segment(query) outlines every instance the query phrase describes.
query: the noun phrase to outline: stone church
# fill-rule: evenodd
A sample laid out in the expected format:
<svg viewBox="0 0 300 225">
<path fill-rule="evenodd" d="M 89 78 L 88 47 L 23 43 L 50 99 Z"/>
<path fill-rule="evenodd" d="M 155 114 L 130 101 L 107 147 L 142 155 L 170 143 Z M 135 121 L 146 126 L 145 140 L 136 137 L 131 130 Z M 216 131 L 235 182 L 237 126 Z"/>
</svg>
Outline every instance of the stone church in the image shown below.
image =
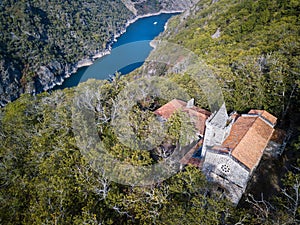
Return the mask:
<svg viewBox="0 0 300 225">
<path fill-rule="evenodd" d="M 227 191 L 227 196 L 231 199 L 234 204 L 237 204 L 242 196 L 255 169 L 258 165 L 271 138 L 275 129 L 277 118 L 266 111 L 262 110 L 251 110 L 246 114 L 239 115 L 234 113 L 228 117 L 225 106 L 224 104 L 219 111 L 211 116 L 206 122 L 206 131 L 204 139 L 202 155 L 204 159 L 202 170 L 209 180 L 218 184 Z"/>
<path fill-rule="evenodd" d="M 248 183 L 260 161 L 268 145 L 275 130 L 274 128 L 276 124 L 277 118 L 264 110 L 251 110 L 246 114 L 240 115 L 236 113 L 228 114 L 224 103 L 219 111 L 212 114 L 197 107 L 191 105 L 192 101 L 187 104 L 180 100 L 173 100 L 153 113 L 166 119 L 177 110 L 185 111 L 190 114 L 190 110 L 198 113 L 199 122 L 194 124 L 200 130 L 199 143 L 189 152 L 183 158 L 181 163 L 186 164 L 190 163 L 199 167 L 210 181 L 218 184 L 218 186 L 225 190 L 225 194 L 234 204 L 238 203 L 246 189 Z"/>
</svg>

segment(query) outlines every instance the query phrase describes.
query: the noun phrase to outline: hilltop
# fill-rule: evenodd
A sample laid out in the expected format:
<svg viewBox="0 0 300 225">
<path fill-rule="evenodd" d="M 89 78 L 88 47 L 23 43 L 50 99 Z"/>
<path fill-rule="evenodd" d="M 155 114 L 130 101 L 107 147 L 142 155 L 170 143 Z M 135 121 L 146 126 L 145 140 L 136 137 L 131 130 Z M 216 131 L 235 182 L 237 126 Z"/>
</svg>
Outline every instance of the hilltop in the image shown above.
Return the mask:
<svg viewBox="0 0 300 225">
<path fill-rule="evenodd" d="M 0 109 L 0 223 L 9 224 L 193 224 L 299 224 L 300 218 L 299 204 L 300 172 L 299 149 L 300 144 L 299 45 L 299 1 L 279 0 L 212 0 L 203 0 L 189 10 L 169 21 L 168 28 L 159 38 L 183 47 L 195 53 L 213 72 L 217 83 L 222 89 L 228 111 L 237 110 L 241 114 L 250 108 L 263 109 L 279 117 L 279 128 L 289 128 L 292 135 L 282 157 L 270 160 L 265 158 L 252 179 L 252 186 L 236 208 L 228 202 L 219 187 L 208 182 L 199 169 L 191 165 L 186 167 L 167 179 L 140 187 L 136 185 L 141 179 L 142 173 L 120 174 L 120 167 L 128 172 L 133 166 L 148 168 L 166 161 L 169 153 L 177 149 L 174 144 L 190 140 L 190 122 L 178 112 L 167 120 L 167 130 L 154 117 L 153 111 L 164 105 L 174 95 L 184 98 L 194 98 L 199 106 L 208 109 L 203 92 L 189 75 L 170 70 L 164 64 L 150 67 L 154 77 L 139 79 L 141 70 L 137 70 L 126 76 L 117 75 L 111 80 L 89 80 L 75 88 L 46 92 L 36 95 L 25 94 L 15 101 Z M 26 52 L 21 46 L 18 51 L 1 61 L 11 59 L 10 66 L 1 70 L 13 75 L 7 76 L 13 90 L 18 75 L 23 76 L 16 68 L 23 54 L 37 54 L 38 50 Z M 13 36 L 18 45 L 19 31 L 28 43 L 34 43 L 38 34 L 31 31 L 33 39 L 22 29 L 9 33 L 1 28 L 1 33 Z M 139 13 L 138 7 L 129 9 L 133 4 L 122 7 L 124 18 L 135 18 L 134 12 Z M 139 143 L 144 138 L 155 146 L 149 151 L 139 145 L 133 150 L 129 144 Z M 154 52 L 161 58 L 168 54 L 167 49 L 157 47 Z M 54 7 L 64 8 L 63 4 L 69 5 L 71 1 L 61 1 Z M 64 45 L 53 49 L 60 55 Z M 115 182 L 116 177 L 132 185 Z M 23 20 L 16 20 L 20 27 L 25 26 Z M 256 129 L 250 131 L 264 134 L 263 130 Z M 33 83 L 29 75 L 25 84 Z M 94 15 L 91 9 L 85 18 Z M 164 138 L 171 141 L 162 146 Z M 78 47 L 78 52 L 90 50 Z M 69 39 L 60 38 L 56 43 Z M 22 1 L 18 2 L 22 5 L 29 7 Z M 25 67 L 25 73 L 31 69 Z M 36 16 L 30 19 L 36 21 Z"/>
</svg>

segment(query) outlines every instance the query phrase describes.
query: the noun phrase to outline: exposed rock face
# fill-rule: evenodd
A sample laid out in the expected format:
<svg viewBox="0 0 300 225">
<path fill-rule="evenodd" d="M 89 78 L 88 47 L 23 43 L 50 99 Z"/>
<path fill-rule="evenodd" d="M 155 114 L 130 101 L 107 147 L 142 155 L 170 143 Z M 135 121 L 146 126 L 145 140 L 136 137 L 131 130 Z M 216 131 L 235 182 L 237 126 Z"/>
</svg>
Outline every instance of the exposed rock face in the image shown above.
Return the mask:
<svg viewBox="0 0 300 225">
<path fill-rule="evenodd" d="M 196 4 L 199 0 L 160 0 L 156 1 L 148 0 L 142 0 L 134 1 L 126 0 L 122 0 L 128 9 L 132 11 L 135 15 L 141 15 L 147 13 L 152 13 L 157 12 L 161 10 L 172 11 L 182 11 L 187 9 Z"/>
<path fill-rule="evenodd" d="M 174 10 L 186 10 L 195 5 L 200 0 L 180 0 L 160 0 L 160 2 L 162 6 L 163 9 Z"/>
<path fill-rule="evenodd" d="M 53 61 L 47 66 L 41 66 L 38 72 L 37 71 L 37 76 L 35 80 L 35 90 L 33 91 L 39 92 L 48 90 L 52 88 L 57 84 L 61 84 L 63 82 L 63 78 L 62 75 L 68 73 L 68 66 L 64 67 L 62 64 L 57 61 Z"/>
<path fill-rule="evenodd" d="M 3 106 L 9 102 L 17 98 L 24 90 L 21 85 L 20 78 L 21 80 L 21 71 L 14 65 L 10 62 L 5 61 L 7 60 L 2 59 L 1 61 L 0 59 L 0 106 Z"/>
<path fill-rule="evenodd" d="M 133 15 L 137 15 L 137 11 L 135 7 L 135 3 L 133 1 L 129 0 L 122 0 L 126 7 L 133 13 L 135 14 Z"/>
<path fill-rule="evenodd" d="M 216 32 L 212 35 L 212 38 L 215 39 L 219 38 L 221 35 L 221 31 L 219 27 Z"/>
</svg>

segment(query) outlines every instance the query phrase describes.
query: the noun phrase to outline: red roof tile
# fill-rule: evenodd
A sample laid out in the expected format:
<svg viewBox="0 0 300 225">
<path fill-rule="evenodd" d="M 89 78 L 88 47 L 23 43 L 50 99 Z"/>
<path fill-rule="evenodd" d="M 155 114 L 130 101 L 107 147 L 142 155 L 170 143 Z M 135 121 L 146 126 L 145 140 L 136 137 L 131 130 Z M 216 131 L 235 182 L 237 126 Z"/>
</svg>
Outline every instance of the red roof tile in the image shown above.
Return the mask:
<svg viewBox="0 0 300 225">
<path fill-rule="evenodd" d="M 257 110 L 254 109 L 250 110 L 248 114 L 255 114 L 260 115 L 264 118 L 266 119 L 274 125 L 276 124 L 277 120 L 277 118 L 271 114 L 264 110 Z"/>
<path fill-rule="evenodd" d="M 164 105 L 155 111 L 154 112 L 155 114 L 160 116 L 166 119 L 169 119 L 172 114 L 181 109 L 185 107 L 187 103 L 181 100 L 175 99 L 173 99 L 173 100 Z"/>
<path fill-rule="evenodd" d="M 227 149 L 231 151 L 232 156 L 249 168 L 251 171 L 258 164 L 269 141 L 272 136 L 274 129 L 264 120 L 257 115 L 244 115 L 239 117 L 232 127 L 229 135 L 223 143 L 219 148 Z M 268 113 L 270 115 L 273 117 L 272 115 Z"/>
<path fill-rule="evenodd" d="M 188 165 L 189 164 L 193 165 L 199 168 L 202 168 L 203 166 L 203 160 L 196 158 L 192 158 L 188 161 Z"/>
<path fill-rule="evenodd" d="M 205 129 L 205 123 L 207 119 L 211 114 L 209 111 L 199 108 L 195 106 L 188 108 L 186 107 L 187 103 L 181 100 L 175 99 L 172 100 L 155 111 L 154 112 L 155 114 L 160 116 L 164 118 L 165 119 L 169 119 L 172 114 L 178 111 L 182 111 L 187 113 L 190 117 L 192 121 L 195 125 L 195 127 L 199 132 L 202 135 L 204 135 Z"/>
<path fill-rule="evenodd" d="M 237 146 L 248 131 L 257 118 L 258 117 L 239 117 L 235 123 L 233 125 L 231 129 L 230 134 L 223 143 L 222 146 L 224 148 L 228 148 L 226 149 L 232 150 Z"/>
</svg>

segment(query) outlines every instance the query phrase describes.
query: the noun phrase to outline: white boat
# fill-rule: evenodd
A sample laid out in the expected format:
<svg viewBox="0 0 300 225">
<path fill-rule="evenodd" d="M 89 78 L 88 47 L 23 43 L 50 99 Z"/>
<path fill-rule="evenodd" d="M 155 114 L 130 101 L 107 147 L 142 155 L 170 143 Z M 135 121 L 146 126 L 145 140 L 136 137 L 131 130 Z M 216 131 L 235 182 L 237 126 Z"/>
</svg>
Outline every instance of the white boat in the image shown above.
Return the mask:
<svg viewBox="0 0 300 225">
<path fill-rule="evenodd" d="M 156 25 L 158 22 L 156 21 L 152 24 Z"/>
</svg>

